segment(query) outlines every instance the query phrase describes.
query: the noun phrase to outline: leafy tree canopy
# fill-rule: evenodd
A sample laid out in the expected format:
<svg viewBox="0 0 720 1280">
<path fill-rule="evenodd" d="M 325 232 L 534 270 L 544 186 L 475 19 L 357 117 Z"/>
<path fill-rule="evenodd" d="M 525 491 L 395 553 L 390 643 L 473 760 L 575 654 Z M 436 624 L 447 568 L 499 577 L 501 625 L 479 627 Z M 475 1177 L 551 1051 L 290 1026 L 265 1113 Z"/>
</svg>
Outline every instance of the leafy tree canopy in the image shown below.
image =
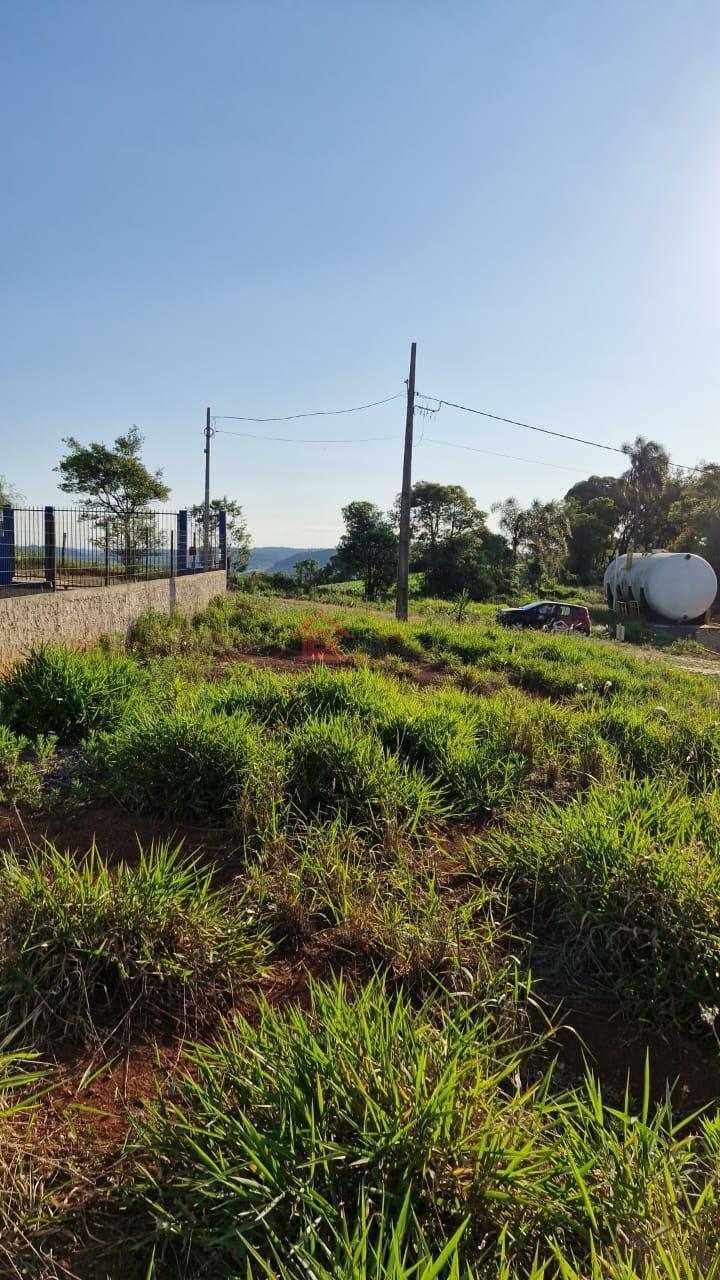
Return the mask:
<svg viewBox="0 0 720 1280">
<path fill-rule="evenodd" d="M 614 550 L 614 540 L 618 522 L 617 506 L 610 496 L 597 496 L 589 499 L 583 504 L 577 500 L 565 501 L 565 510 L 570 528 L 568 543 L 567 571 L 582 582 L 589 582 L 601 576 Z"/>
<path fill-rule="evenodd" d="M 22 496 L 6 478 L 0 473 L 0 507 L 8 505 L 14 505 L 23 500 Z"/>
<path fill-rule="evenodd" d="M 703 466 L 683 483 L 678 496 L 670 508 L 669 517 L 673 527 L 672 545 L 674 549 L 695 552 L 708 560 L 720 578 L 720 465 L 711 463 Z"/>
<path fill-rule="evenodd" d="M 413 485 L 411 495 L 411 536 L 417 543 L 433 549 L 442 543 L 452 543 L 471 533 L 479 533 L 485 526 L 485 513 L 478 509 L 476 502 L 461 485 L 449 485 L 425 481 L 421 481 Z M 395 510 L 399 514 L 400 497 L 395 503 Z"/>
<path fill-rule="evenodd" d="M 510 497 L 492 504 L 492 511 L 499 514 L 499 525 L 503 534 L 507 539 L 510 549 L 513 565 L 516 563 L 520 547 L 523 541 L 527 525 L 528 514 L 515 497 Z"/>
<path fill-rule="evenodd" d="M 662 445 L 639 435 L 634 442 L 623 444 L 623 449 L 630 461 L 630 467 L 622 478 L 626 502 L 626 514 L 620 538 L 620 550 L 625 551 L 631 543 L 638 549 L 649 549 L 662 542 L 662 523 L 659 505 L 668 482 L 670 469 L 669 455 Z"/>
<path fill-rule="evenodd" d="M 306 589 L 311 588 L 317 584 L 322 576 L 323 571 L 318 561 L 311 557 L 307 557 L 299 560 L 295 563 L 294 572 L 295 581 L 296 585 L 302 589 Z"/>
<path fill-rule="evenodd" d="M 127 518 L 145 509 L 153 502 L 166 501 L 170 491 L 162 479 L 162 471 L 150 472 L 141 461 L 143 438 L 137 426 L 133 426 L 126 435 L 117 437 L 112 448 L 100 442 L 93 442 L 86 446 L 71 436 L 62 440 L 68 450 L 55 469 L 62 476 L 59 487 L 62 491 L 77 496 L 85 507 L 100 509 L 115 517 Z"/>
<path fill-rule="evenodd" d="M 396 575 L 398 542 L 397 537 L 388 519 L 376 505 L 368 501 L 355 501 L 344 507 L 342 512 L 346 530 L 328 567 L 329 575 L 337 579 L 350 578 L 362 578 L 365 598 L 374 599 L 384 589 L 390 586 Z"/>
</svg>

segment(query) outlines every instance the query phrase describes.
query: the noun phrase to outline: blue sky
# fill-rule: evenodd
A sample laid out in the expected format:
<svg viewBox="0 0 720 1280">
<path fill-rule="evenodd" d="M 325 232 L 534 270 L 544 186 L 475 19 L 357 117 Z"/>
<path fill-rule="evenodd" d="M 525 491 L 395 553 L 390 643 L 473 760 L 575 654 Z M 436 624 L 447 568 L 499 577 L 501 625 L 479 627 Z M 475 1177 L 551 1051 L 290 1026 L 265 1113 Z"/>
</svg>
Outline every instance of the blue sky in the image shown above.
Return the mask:
<svg viewBox="0 0 720 1280">
<path fill-rule="evenodd" d="M 0 470 L 34 503 L 53 502 L 62 436 L 110 440 L 135 421 L 146 435 L 146 461 L 164 468 L 174 507 L 202 496 L 204 414 L 278 415 L 357 404 L 402 391 L 411 339 L 417 342 L 419 390 L 617 445 L 640 431 L 663 441 L 679 463 L 720 457 L 720 7 L 715 1 L 611 0 L 435 0 L 209 0 L 131 3 L 25 1 L 0 7 L 3 196 L 0 214 Z M 331 545 L 341 530 L 340 507 L 355 497 L 390 505 L 399 487 L 404 413 L 401 400 L 365 414 L 272 426 L 217 425 L 267 435 L 329 437 L 391 436 L 389 440 L 336 445 L 286 444 L 218 435 L 214 442 L 214 490 L 242 501 L 256 543 Z M 425 435 L 530 460 L 513 461 L 421 441 L 415 452 L 414 478 L 463 483 L 486 510 L 496 498 L 558 497 L 583 474 L 621 470 L 622 459 L 443 408 Z"/>
</svg>

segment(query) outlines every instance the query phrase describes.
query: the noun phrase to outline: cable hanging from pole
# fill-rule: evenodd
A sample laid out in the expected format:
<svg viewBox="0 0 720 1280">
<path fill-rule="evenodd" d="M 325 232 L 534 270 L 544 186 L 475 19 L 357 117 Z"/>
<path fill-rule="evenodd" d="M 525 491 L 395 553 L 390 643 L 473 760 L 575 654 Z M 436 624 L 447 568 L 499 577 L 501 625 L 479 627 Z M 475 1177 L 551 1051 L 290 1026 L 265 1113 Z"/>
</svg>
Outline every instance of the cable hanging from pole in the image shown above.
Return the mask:
<svg viewBox="0 0 720 1280">
<path fill-rule="evenodd" d="M 236 437 L 271 442 L 278 442 L 294 444 L 350 444 L 391 440 L 398 439 L 397 435 L 388 435 L 361 437 L 323 438 L 290 437 L 268 436 L 255 433 L 239 432 L 218 428 L 216 433 Z"/>
<path fill-rule="evenodd" d="M 431 409 L 431 413 L 438 413 L 443 405 L 454 408 L 467 413 L 512 425 L 538 433 L 627 456 L 625 449 L 539 426 L 447 400 L 439 397 L 417 393 L 421 400 L 436 402 L 436 409 Z M 692 467 L 672 462 L 677 469 L 691 472 L 696 471 L 697 467 Z"/>
<path fill-rule="evenodd" d="M 347 408 L 296 413 L 275 417 L 258 417 L 220 414 L 215 416 L 215 421 L 228 420 L 258 423 L 267 423 L 288 421 L 321 416 L 337 416 L 359 412 L 390 403 L 406 395 L 406 391 L 400 391 L 391 396 L 371 402 Z"/>
</svg>

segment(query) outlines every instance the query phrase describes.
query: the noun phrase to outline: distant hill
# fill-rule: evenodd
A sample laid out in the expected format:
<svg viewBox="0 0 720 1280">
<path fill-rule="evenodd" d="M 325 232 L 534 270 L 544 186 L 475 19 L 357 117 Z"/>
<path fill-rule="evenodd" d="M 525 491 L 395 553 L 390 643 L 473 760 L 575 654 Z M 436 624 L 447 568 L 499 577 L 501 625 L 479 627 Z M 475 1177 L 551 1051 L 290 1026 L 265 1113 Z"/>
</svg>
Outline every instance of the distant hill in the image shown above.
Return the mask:
<svg viewBox="0 0 720 1280">
<path fill-rule="evenodd" d="M 292 576 L 296 563 L 303 559 L 310 558 L 315 559 L 321 566 L 325 566 L 335 552 L 335 548 L 297 548 L 281 547 L 253 547 L 247 572 L 255 571 L 262 572 L 282 572 Z"/>
</svg>

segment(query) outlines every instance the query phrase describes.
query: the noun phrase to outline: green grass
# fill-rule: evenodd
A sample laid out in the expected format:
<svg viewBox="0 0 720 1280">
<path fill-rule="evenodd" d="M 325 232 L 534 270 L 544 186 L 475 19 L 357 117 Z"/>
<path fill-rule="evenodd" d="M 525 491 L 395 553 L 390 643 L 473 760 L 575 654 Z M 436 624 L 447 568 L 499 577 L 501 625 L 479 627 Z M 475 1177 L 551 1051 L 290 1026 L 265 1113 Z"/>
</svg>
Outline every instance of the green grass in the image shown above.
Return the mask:
<svg viewBox="0 0 720 1280">
<path fill-rule="evenodd" d="M 247 835 L 269 819 L 278 790 L 276 778 L 283 764 L 268 751 L 259 729 L 242 712 L 221 717 L 199 697 L 187 695 L 169 704 L 150 699 L 138 705 L 118 732 L 98 740 L 94 751 L 97 775 L 110 794 L 134 810 L 207 825 L 237 824 Z"/>
<path fill-rule="evenodd" d="M 263 955 L 263 941 L 240 894 L 236 899 L 212 887 L 212 874 L 196 860 L 183 858 L 180 849 L 162 845 L 139 851 L 138 863 L 109 870 L 94 848 L 80 860 L 49 845 L 27 858 L 7 853 L 0 868 L 0 995 L 6 1020 L 36 1042 L 49 1043 L 67 1038 L 92 1044 L 134 1028 L 161 1026 L 166 1022 L 197 1029 L 229 1001 L 235 991 L 256 974 Z"/>
<path fill-rule="evenodd" d="M 371 1255 L 398 1223 L 410 1257 L 449 1250 L 458 1265 L 477 1275 L 524 1275 L 543 1265 L 551 1275 L 585 1274 L 599 1257 L 618 1260 L 627 1275 L 655 1251 L 656 1243 L 708 1264 L 720 1246 L 717 1209 L 718 1128 L 712 1124 L 694 1135 L 675 1123 L 668 1103 L 653 1111 L 647 1096 L 638 1115 L 625 1103 L 609 1106 L 592 1077 L 575 1090 L 555 1089 L 551 1076 L 533 1067 L 533 1044 L 518 1049 L 498 1028 L 492 1016 L 480 1016 L 457 1001 L 434 998 L 415 1006 L 405 995 L 388 996 L 378 981 L 371 981 L 352 994 L 341 984 L 313 988 L 311 1009 L 279 1012 L 262 1003 L 257 1026 L 239 1018 L 217 1044 L 197 1046 L 176 1099 L 158 1102 L 136 1126 L 136 1179 L 127 1199 L 134 1214 L 143 1210 L 154 1223 L 145 1248 L 154 1240 L 162 1274 L 198 1275 L 209 1263 L 214 1277 L 235 1277 L 259 1258 L 286 1277 L 304 1276 L 318 1264 L 334 1274 L 352 1274 L 345 1248 L 361 1234 Z"/>
<path fill-rule="evenodd" d="M 548 950 L 546 938 L 561 946 L 562 960 L 576 982 L 585 980 L 610 992 L 638 1018 L 702 1026 L 702 1010 L 718 1003 L 720 985 L 720 789 L 715 783 L 700 795 L 678 782 L 631 778 L 610 787 L 595 786 L 563 807 L 552 801 L 517 814 L 508 829 L 500 829 L 472 842 L 469 859 L 482 881 L 496 880 L 506 887 L 516 909 L 523 912 L 540 950 Z"/>
<path fill-rule="evenodd" d="M 31 737 L 52 732 L 62 744 L 84 739 L 92 730 L 112 728 L 120 722 L 137 685 L 137 669 L 131 661 L 123 657 L 111 657 L 98 653 L 80 654 L 55 646 L 44 646 L 32 651 L 29 657 L 19 662 L 0 684 L 0 719 L 13 730 Z"/>
<path fill-rule="evenodd" d="M 42 1276 L 54 1280 L 53 1262 L 36 1236 L 37 1220 L 42 1214 L 47 1192 L 43 1175 L 38 1171 L 43 1163 L 28 1156 L 19 1137 L 24 1126 L 30 1125 L 37 1110 L 38 1099 L 47 1089 L 47 1074 L 34 1051 L 21 1048 L 9 1037 L 0 1043 L 0 1268 L 5 1276 Z"/>
<path fill-rule="evenodd" d="M 720 1121 L 715 1111 L 679 1124 L 670 1101 L 651 1107 L 649 1085 L 578 1077 L 546 1020 L 558 1005 L 618 1014 L 618 1037 L 647 1026 L 679 1041 L 678 1066 L 717 1049 L 720 1024 L 720 685 L 601 639 L 506 632 L 493 624 L 494 605 L 477 605 L 417 599 L 409 626 L 357 600 L 323 609 L 343 630 L 348 665 L 260 669 L 242 661 L 246 654 L 297 654 L 319 604 L 239 592 L 218 599 L 194 620 L 148 613 L 136 623 L 125 654 L 117 641 L 82 655 L 42 649 L 17 666 L 0 686 L 0 804 L 42 811 L 26 824 L 91 822 L 99 804 L 126 829 L 140 813 L 200 851 L 187 859 L 170 843 L 147 848 L 119 866 L 103 847 L 81 859 L 22 840 L 0 869 L 0 993 L 7 1027 L 44 1050 L 70 1039 L 85 1056 L 151 1036 L 189 1033 L 200 1040 L 177 1076 L 134 1121 L 131 1141 L 107 1166 L 99 1192 L 121 1260 L 107 1274 L 125 1274 L 132 1245 L 140 1277 L 246 1277 L 427 1280 L 720 1280 Z M 54 1275 L 57 1241 L 89 1241 L 90 1223 L 56 1217 L 56 1180 L 50 1192 L 22 1204 L 19 1272 Z"/>
<path fill-rule="evenodd" d="M 512 942 L 502 924 L 505 915 L 503 898 L 481 887 L 460 895 L 448 894 L 440 880 L 433 856 L 422 857 L 411 844 L 394 849 L 391 857 L 381 843 L 369 844 L 362 833 L 336 817 L 329 822 L 309 823 L 303 831 L 276 839 L 253 870 L 253 884 L 259 912 L 278 944 L 298 952 L 318 938 L 336 960 L 366 971 L 379 969 L 392 985 L 400 983 L 414 992 L 433 990 L 438 982 L 451 989 L 471 992 L 481 987 L 486 1001 L 495 998 L 501 1005 L 513 989 L 507 956 Z"/>
<path fill-rule="evenodd" d="M 0 803 L 13 807 L 36 808 L 42 803 L 42 781 L 38 767 L 48 763 L 55 746 L 54 736 L 42 737 L 33 744 L 25 736 L 16 734 L 0 723 Z"/>
<path fill-rule="evenodd" d="M 291 804 L 308 817 L 327 817 L 339 812 L 348 822 L 375 833 L 417 832 L 421 824 L 444 817 L 442 797 L 432 781 L 384 749 L 374 734 L 364 731 L 361 724 L 346 716 L 314 716 L 292 731 L 288 739 L 289 766 L 288 785 Z"/>
</svg>

